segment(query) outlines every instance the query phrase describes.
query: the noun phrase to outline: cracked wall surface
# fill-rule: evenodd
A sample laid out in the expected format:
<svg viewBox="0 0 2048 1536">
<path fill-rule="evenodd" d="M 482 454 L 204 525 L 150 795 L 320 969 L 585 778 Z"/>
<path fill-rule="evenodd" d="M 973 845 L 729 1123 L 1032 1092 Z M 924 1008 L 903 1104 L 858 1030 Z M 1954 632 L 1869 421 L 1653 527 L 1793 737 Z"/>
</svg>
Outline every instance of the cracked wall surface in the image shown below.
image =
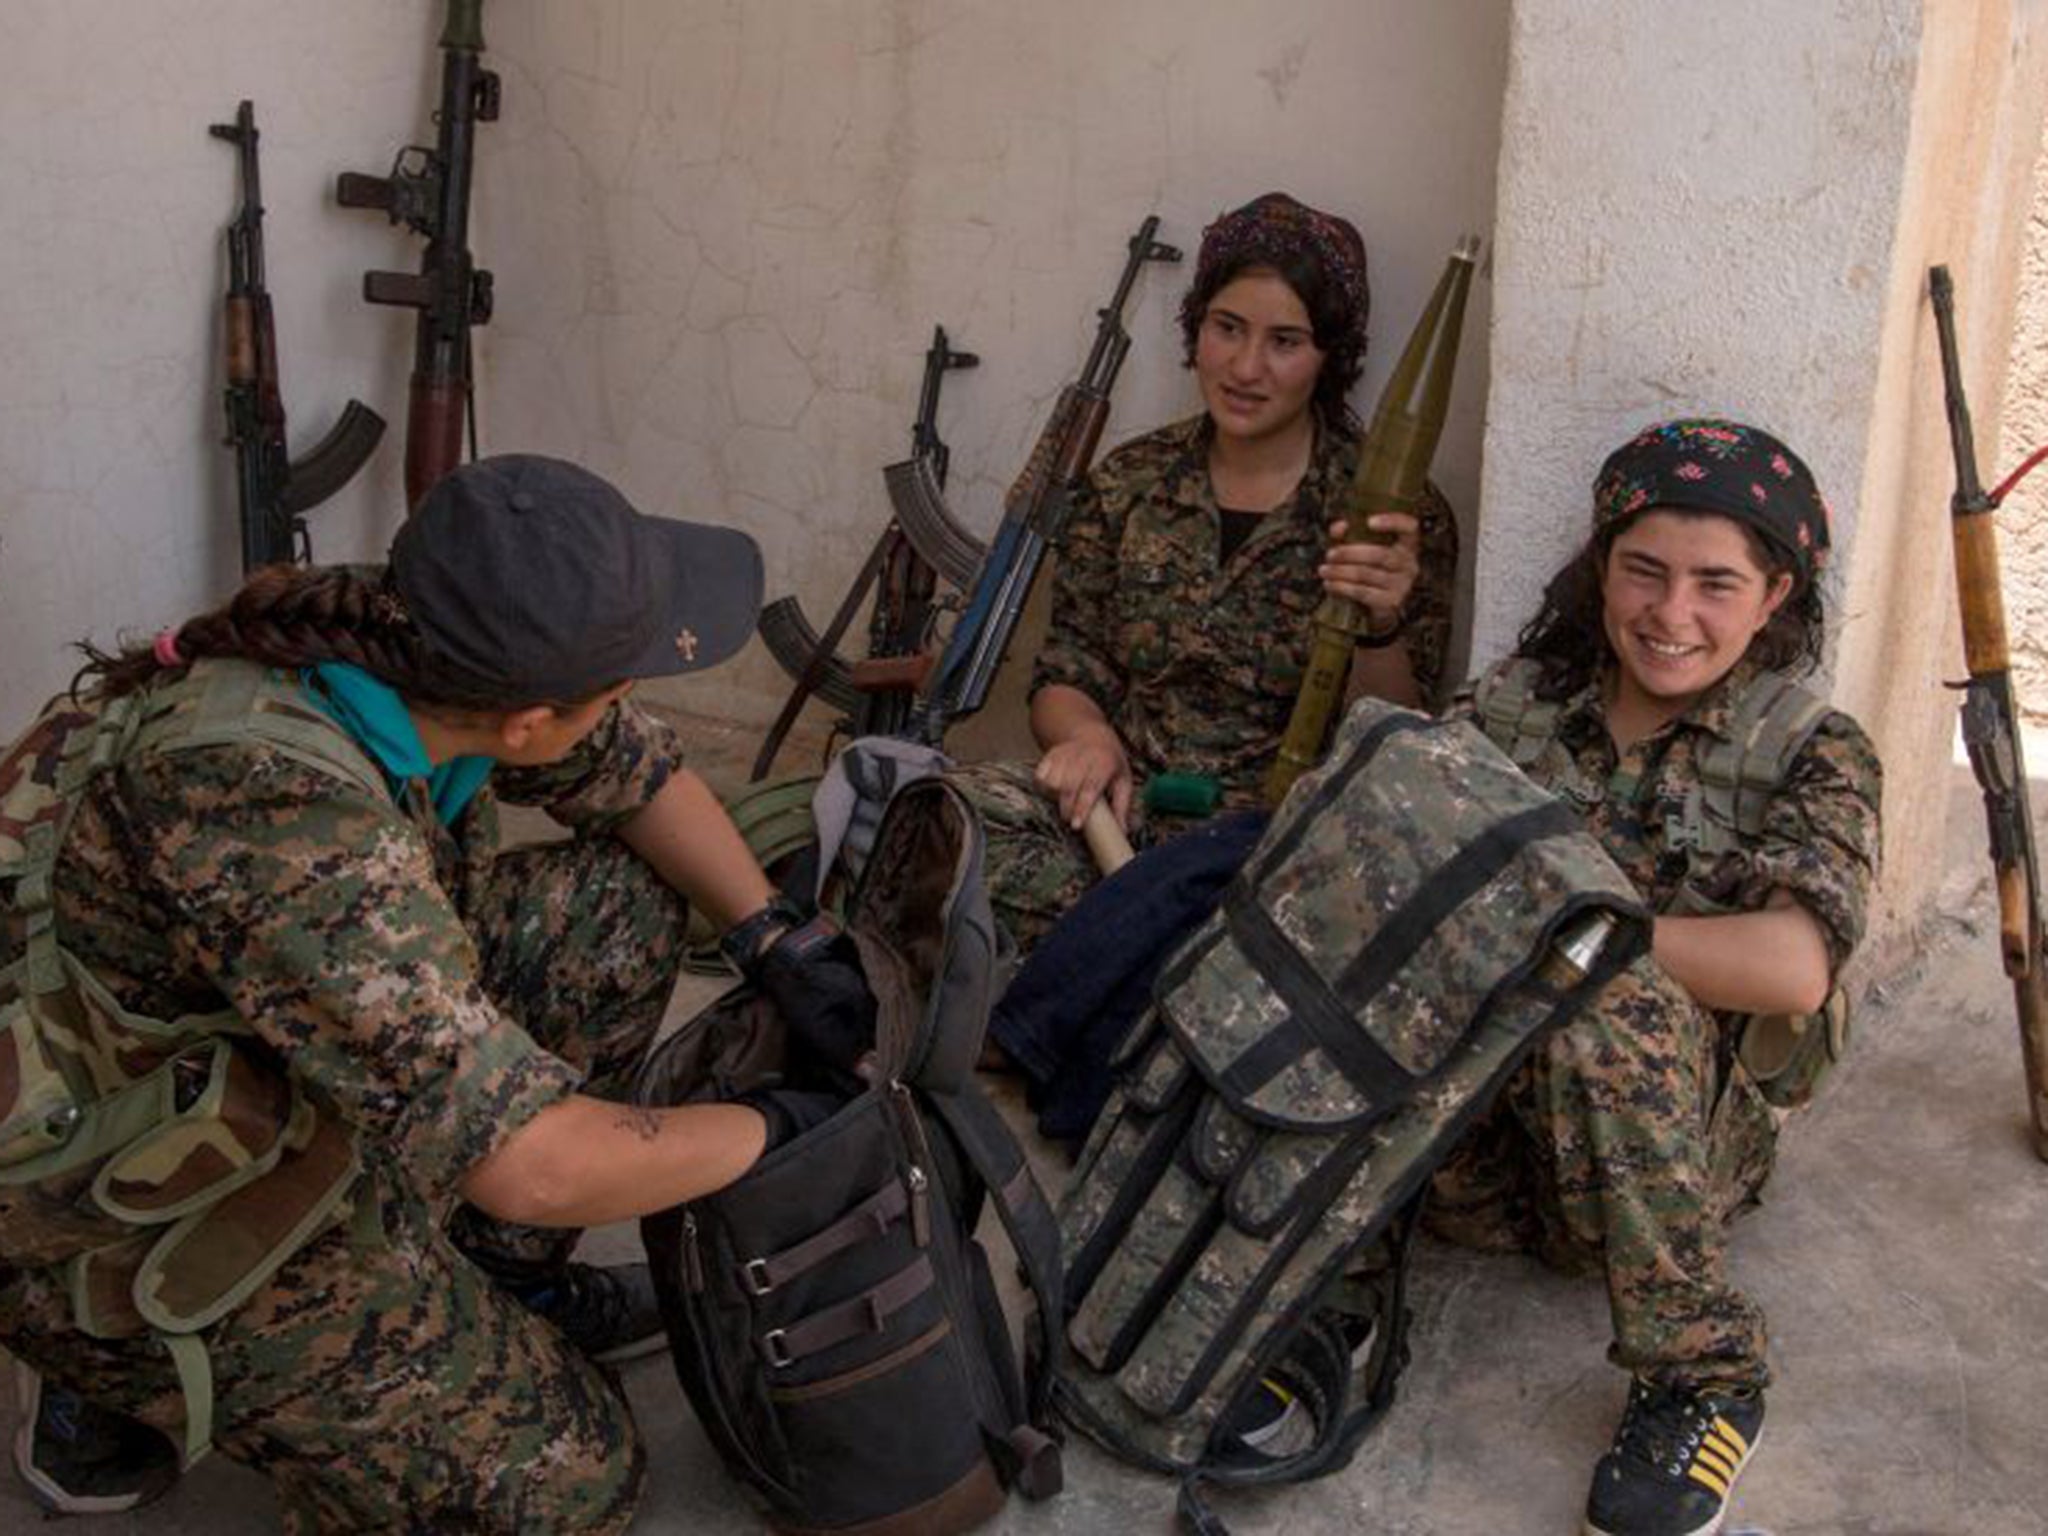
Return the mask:
<svg viewBox="0 0 2048 1536">
<path fill-rule="evenodd" d="M 471 244 L 496 277 L 497 313 L 477 335 L 482 446 L 575 456 L 614 478 L 644 507 L 739 524 L 763 542 L 771 594 L 794 590 L 816 619 L 828 614 L 888 516 L 879 469 L 906 451 L 924 346 L 936 321 L 983 364 L 949 377 L 941 412 L 961 519 L 986 533 L 1059 388 L 1076 374 L 1132 231 L 1147 212 L 1191 255 L 1203 224 L 1222 209 L 1276 186 L 1354 217 L 1371 247 L 1376 343 L 1358 398 L 1367 409 L 1457 233 L 1490 230 L 1508 24 L 1501 0 L 1303 0 L 1229 11 L 1159 0 L 1019 6 L 984 0 L 492 0 L 484 9 L 486 64 L 504 77 L 501 120 L 479 127 Z M 220 444 L 220 230 L 235 206 L 233 155 L 204 131 L 250 95 L 258 110 L 284 387 L 295 447 L 312 442 L 353 393 L 394 423 L 370 469 L 313 517 L 322 559 L 373 559 L 397 523 L 411 317 L 359 302 L 362 269 L 416 267 L 418 241 L 331 198 L 336 171 L 382 171 L 401 143 L 430 137 L 441 7 L 412 0 L 177 0 L 113 7 L 16 0 L 0 11 L 0 191 L 18 214 L 0 256 L 0 337 L 12 364 L 0 386 L 0 720 L 18 721 L 70 674 L 67 640 L 150 630 L 216 599 L 236 579 L 231 456 Z M 1195 407 L 1171 323 L 1188 268 L 1147 270 L 1126 315 L 1133 340 L 1107 442 Z M 1489 293 L 1481 282 L 1438 476 L 1469 525 L 1476 506 Z M 672 703 L 765 721 L 787 686 L 758 644 L 732 666 L 662 691 Z"/>
</svg>

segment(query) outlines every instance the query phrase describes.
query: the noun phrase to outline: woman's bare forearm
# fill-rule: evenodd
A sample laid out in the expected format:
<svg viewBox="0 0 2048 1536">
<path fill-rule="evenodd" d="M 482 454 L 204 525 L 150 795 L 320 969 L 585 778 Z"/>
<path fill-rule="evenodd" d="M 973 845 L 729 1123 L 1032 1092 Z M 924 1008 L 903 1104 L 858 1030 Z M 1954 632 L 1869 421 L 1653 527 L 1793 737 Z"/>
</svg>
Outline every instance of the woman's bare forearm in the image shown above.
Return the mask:
<svg viewBox="0 0 2048 1536">
<path fill-rule="evenodd" d="M 759 1158 L 766 1140 L 766 1122 L 758 1110 L 734 1103 L 652 1108 L 575 1095 L 542 1109 L 462 1179 L 459 1191 L 471 1204 L 499 1219 L 543 1227 L 583 1227 L 642 1216 L 715 1191 L 737 1179 Z"/>
</svg>

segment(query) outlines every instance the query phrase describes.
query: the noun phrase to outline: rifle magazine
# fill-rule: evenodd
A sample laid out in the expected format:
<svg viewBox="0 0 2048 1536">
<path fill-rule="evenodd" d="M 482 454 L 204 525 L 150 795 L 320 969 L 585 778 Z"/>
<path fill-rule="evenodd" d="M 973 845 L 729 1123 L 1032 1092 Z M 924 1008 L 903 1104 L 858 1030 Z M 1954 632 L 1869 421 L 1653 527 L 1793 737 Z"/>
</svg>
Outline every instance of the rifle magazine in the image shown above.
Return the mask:
<svg viewBox="0 0 2048 1536">
<path fill-rule="evenodd" d="M 920 558 L 953 588 L 964 591 L 971 587 L 987 553 L 987 545 L 962 527 L 947 505 L 931 458 L 920 455 L 884 467 L 885 485 L 897 523 Z"/>
</svg>

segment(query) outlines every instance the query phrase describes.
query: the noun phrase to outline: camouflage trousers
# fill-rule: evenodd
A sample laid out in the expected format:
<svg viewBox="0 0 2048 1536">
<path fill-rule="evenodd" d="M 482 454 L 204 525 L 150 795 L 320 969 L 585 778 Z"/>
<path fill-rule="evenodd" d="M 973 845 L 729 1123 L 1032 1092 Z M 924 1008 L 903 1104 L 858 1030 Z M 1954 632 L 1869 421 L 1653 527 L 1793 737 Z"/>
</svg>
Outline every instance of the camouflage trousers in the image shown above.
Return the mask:
<svg viewBox="0 0 2048 1536">
<path fill-rule="evenodd" d="M 459 1252 L 447 1227 L 396 1169 L 370 1148 L 349 1209 L 204 1337 L 214 1378 L 214 1444 L 221 1454 L 262 1471 L 274 1482 L 287 1532 L 536 1533 L 624 1530 L 644 1484 L 644 1454 L 626 1402 L 610 1375 L 581 1356 Z M 621 842 L 598 838 L 509 853 L 495 864 L 486 898 L 471 919 L 490 995 L 541 1042 L 587 1073 L 587 1091 L 619 1096 L 661 1019 L 678 970 L 684 906 Z M 168 1357 L 153 1340 L 96 1340 L 73 1327 L 60 1271 L 13 1271 L 0 1262 L 0 1341 L 51 1379 L 179 1436 L 185 1408 Z M 563 1256 L 576 1234 L 534 1234 L 468 1218 L 464 1236 L 504 1254 Z"/>
<path fill-rule="evenodd" d="M 1646 954 L 1614 979 L 1593 1008 L 1540 1043 L 1435 1176 L 1425 1223 L 1437 1234 L 1471 1247 L 1535 1252 L 1559 1269 L 1605 1273 L 1614 1334 L 1609 1358 L 1634 1374 L 1661 1381 L 1761 1386 L 1768 1382 L 1765 1322 L 1759 1306 L 1730 1283 L 1725 1270 L 1725 1233 L 1730 1218 L 1754 1202 L 1773 1165 L 1774 1117 L 1738 1063 L 1723 1063 L 1720 1025 Z"/>
<path fill-rule="evenodd" d="M 994 915 L 1015 946 L 1016 958 L 1021 961 L 1101 874 L 1080 833 L 1063 822 L 1057 804 L 1034 782 L 1034 765 L 1010 760 L 957 765 L 946 772 L 947 782 L 958 788 L 978 813 L 985 833 L 984 878 Z M 1144 849 L 1179 827 L 1163 829 L 1148 825 L 1140 808 L 1134 803 L 1128 832 L 1134 849 Z"/>
</svg>

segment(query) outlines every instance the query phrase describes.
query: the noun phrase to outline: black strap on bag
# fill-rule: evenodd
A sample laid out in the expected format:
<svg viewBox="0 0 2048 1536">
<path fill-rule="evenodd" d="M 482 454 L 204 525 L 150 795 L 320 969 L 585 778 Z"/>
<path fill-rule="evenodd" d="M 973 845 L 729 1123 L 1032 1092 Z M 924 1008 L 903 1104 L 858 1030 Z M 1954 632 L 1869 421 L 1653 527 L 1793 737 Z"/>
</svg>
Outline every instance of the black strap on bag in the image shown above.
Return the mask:
<svg viewBox="0 0 2048 1536">
<path fill-rule="evenodd" d="M 1025 1383 L 1024 1422 L 1010 1437 L 1015 1485 L 1028 1499 L 1039 1500 L 1058 1494 L 1064 1484 L 1059 1445 L 1053 1434 L 1052 1387 L 1063 1356 L 1063 1289 L 1057 1220 L 1017 1141 L 978 1086 L 969 1082 L 959 1091 L 924 1095 L 995 1199 L 996 1212 L 1016 1254 L 1023 1278 L 1035 1302 L 1023 1365 Z"/>
</svg>

